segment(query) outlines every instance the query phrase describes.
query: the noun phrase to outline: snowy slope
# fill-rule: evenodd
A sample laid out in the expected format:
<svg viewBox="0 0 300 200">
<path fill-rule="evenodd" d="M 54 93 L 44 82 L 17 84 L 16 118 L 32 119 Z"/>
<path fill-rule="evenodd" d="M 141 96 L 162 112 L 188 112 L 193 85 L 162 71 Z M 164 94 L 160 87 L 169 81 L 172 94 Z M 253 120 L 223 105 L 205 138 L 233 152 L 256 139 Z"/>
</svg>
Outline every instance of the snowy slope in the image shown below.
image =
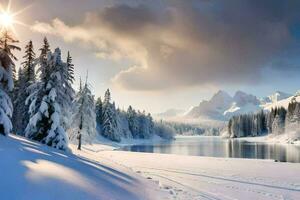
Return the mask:
<svg viewBox="0 0 300 200">
<path fill-rule="evenodd" d="M 278 101 L 288 98 L 292 96 L 292 94 L 284 93 L 286 92 L 276 91 L 275 93 L 267 97 L 261 99 L 262 104 L 275 103 Z"/>
<path fill-rule="evenodd" d="M 71 200 L 117 200 L 164 199 L 167 193 L 161 191 L 156 184 L 141 177 L 135 174 L 127 168 L 113 163 L 100 160 L 95 160 L 95 158 L 87 156 L 94 152 L 85 150 L 81 152 L 82 156 L 77 156 L 70 153 L 65 153 L 25 139 L 14 136 L 5 137 L 0 135 L 0 191 L 1 199 L 6 200 L 52 200 L 56 199 Z"/>
<path fill-rule="evenodd" d="M 296 101 L 299 102 L 300 102 L 300 95 L 298 94 L 293 95 L 295 96 L 291 96 L 287 98 L 283 99 L 282 100 L 271 103 L 266 103 L 268 104 L 263 105 L 263 108 L 266 110 L 271 110 L 272 108 L 279 107 L 283 107 L 287 108 L 289 103 L 291 102 L 294 97 Z"/>
</svg>

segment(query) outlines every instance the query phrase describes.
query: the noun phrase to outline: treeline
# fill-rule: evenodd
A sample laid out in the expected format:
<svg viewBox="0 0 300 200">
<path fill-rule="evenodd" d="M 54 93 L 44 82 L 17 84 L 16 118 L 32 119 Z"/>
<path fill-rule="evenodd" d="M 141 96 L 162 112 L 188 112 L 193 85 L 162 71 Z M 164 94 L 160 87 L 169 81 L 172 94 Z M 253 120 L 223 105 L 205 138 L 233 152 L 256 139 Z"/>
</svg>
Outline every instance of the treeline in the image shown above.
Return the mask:
<svg viewBox="0 0 300 200">
<path fill-rule="evenodd" d="M 6 135 L 12 132 L 40 142 L 56 148 L 64 150 L 68 148 L 69 141 L 77 141 L 79 150 L 82 142 L 92 142 L 99 134 L 111 140 L 120 142 L 122 138 L 151 138 L 155 134 L 168 138 L 172 136 L 173 133 L 159 123 L 154 122 L 150 114 L 144 112 L 136 111 L 130 106 L 126 112 L 116 108 L 115 103 L 111 103 L 110 90 L 106 91 L 103 102 L 99 98 L 96 103 L 93 95 L 86 80 L 84 84 L 80 79 L 80 86 L 77 92 L 73 89 L 74 75 L 74 67 L 70 53 L 67 53 L 66 59 L 62 59 L 61 49 L 57 48 L 52 52 L 48 41 L 45 37 L 37 57 L 34 50 L 32 41 L 29 41 L 25 48 L 25 55 L 17 73 L 14 61 L 18 59 L 13 55 L 12 50 L 22 50 L 14 44 L 19 43 L 5 30 L 0 39 L 0 134 Z"/>
<path fill-rule="evenodd" d="M 179 135 L 188 135 L 188 136 L 192 135 L 196 135 L 213 136 L 219 136 L 223 128 L 221 127 L 202 127 L 201 125 L 193 124 L 182 123 L 174 122 L 165 122 L 163 123 L 174 129 L 175 133 Z"/>
<path fill-rule="evenodd" d="M 270 134 L 279 135 L 290 131 L 294 131 L 299 128 L 300 118 L 300 103 L 296 101 L 294 97 L 289 104 L 287 109 L 280 107 L 272 108 L 271 111 L 265 112 L 262 109 L 260 112 L 252 114 L 246 114 L 234 116 L 229 120 L 228 125 L 228 135 L 233 138 L 236 137 L 259 136 L 259 135 Z"/>
<path fill-rule="evenodd" d="M 115 106 L 115 102 L 111 102 L 111 94 L 109 88 L 105 93 L 103 102 L 100 96 L 96 102 L 96 114 L 97 128 L 101 135 L 111 140 L 119 142 L 123 138 L 146 139 L 152 138 L 154 134 L 158 135 L 161 137 L 169 139 L 173 137 L 174 131 L 169 127 L 158 122 L 158 123 L 154 122 L 152 116 L 148 113 L 133 109 L 131 105 L 128 107 L 127 111 L 121 110 Z"/>
</svg>

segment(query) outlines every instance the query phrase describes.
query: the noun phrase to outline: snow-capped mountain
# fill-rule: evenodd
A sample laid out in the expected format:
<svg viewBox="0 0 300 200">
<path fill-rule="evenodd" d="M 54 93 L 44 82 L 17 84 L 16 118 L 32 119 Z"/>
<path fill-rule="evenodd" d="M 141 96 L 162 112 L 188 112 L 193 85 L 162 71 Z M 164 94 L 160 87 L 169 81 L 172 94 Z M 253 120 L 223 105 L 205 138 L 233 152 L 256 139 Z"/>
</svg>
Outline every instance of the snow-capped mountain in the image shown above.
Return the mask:
<svg viewBox="0 0 300 200">
<path fill-rule="evenodd" d="M 234 96 L 233 98 L 233 102 L 231 104 L 230 108 L 225 111 L 224 112 L 223 114 L 225 117 L 227 119 L 234 115 L 239 114 L 251 112 L 255 111 L 259 109 L 260 109 L 260 105 L 261 103 L 259 99 L 255 96 L 241 91 L 237 91 Z"/>
<path fill-rule="evenodd" d="M 225 119 L 223 114 L 231 105 L 233 101 L 233 98 L 226 92 L 221 90 L 214 94 L 213 96 L 210 100 L 206 101 L 207 100 L 202 101 L 199 105 L 192 108 L 186 115 L 186 117 L 195 118 L 199 118 L 203 117 L 208 118 L 219 120 L 223 120 Z"/>
<path fill-rule="evenodd" d="M 269 110 L 273 107 L 280 106 L 286 107 L 293 97 L 296 96 L 296 100 L 300 100 L 300 92 L 298 92 L 294 95 L 289 94 L 284 92 L 278 91 L 266 97 L 260 99 L 255 96 L 251 94 L 248 94 L 242 91 L 238 91 L 231 97 L 226 91 L 220 90 L 214 94 L 210 100 L 204 100 L 197 106 L 191 107 L 188 111 L 184 112 L 182 110 L 174 109 L 170 109 L 165 112 L 159 114 L 155 114 L 156 118 L 174 121 L 180 121 L 188 123 L 204 123 L 206 124 L 212 122 L 217 123 L 215 122 L 227 121 L 231 117 L 235 115 L 254 112 L 258 111 L 261 109 Z"/>
<path fill-rule="evenodd" d="M 251 112 L 260 109 L 260 105 L 261 103 L 259 99 L 255 96 L 241 91 L 237 91 L 233 97 L 224 91 L 220 90 L 208 101 L 202 101 L 199 105 L 195 107 L 188 113 L 187 113 L 186 117 L 199 118 L 208 118 L 214 120 L 221 120 L 226 121 L 232 116 L 236 114 Z"/>
<path fill-rule="evenodd" d="M 284 93 L 286 92 L 276 91 L 275 93 L 267 97 L 261 99 L 261 103 L 264 104 L 276 103 L 277 102 L 284 99 L 288 98 L 292 96 L 292 94 Z"/>
</svg>

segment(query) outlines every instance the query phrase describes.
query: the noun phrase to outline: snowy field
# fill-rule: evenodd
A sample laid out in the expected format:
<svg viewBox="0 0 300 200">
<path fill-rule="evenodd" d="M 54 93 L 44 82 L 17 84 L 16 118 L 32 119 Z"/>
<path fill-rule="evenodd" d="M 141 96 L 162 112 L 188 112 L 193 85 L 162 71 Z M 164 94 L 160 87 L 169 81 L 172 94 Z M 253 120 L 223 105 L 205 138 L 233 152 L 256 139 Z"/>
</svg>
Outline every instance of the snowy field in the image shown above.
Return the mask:
<svg viewBox="0 0 300 200">
<path fill-rule="evenodd" d="M 128 167 L 134 171 L 151 180 L 158 183 L 163 190 L 167 190 L 172 195 L 171 199 L 176 199 L 189 200 L 193 199 L 226 200 L 238 199 L 243 200 L 260 200 L 281 199 L 300 200 L 300 164 L 286 163 L 280 163 L 268 160 L 231 159 L 174 155 L 162 154 L 110 151 L 105 152 L 99 152 L 99 160 L 108 160 Z"/>
<path fill-rule="evenodd" d="M 268 160 L 255 160 L 185 156 L 164 154 L 139 153 L 116 151 L 111 146 L 99 144 L 84 146 L 82 151 L 77 151 L 75 146 L 71 146 L 73 153 L 65 153 L 28 140 L 23 138 L 12 136 L 6 137 L 0 136 L 0 167 L 1 165 L 0 176 L 1 199 L 47 200 L 60 199 L 69 200 L 83 199 L 120 200 L 149 200 L 170 200 L 174 199 L 187 200 L 199 199 L 220 200 L 239 199 L 243 200 L 278 199 L 285 199 L 298 200 L 300 196 L 300 164 L 290 163 L 280 163 Z"/>
</svg>

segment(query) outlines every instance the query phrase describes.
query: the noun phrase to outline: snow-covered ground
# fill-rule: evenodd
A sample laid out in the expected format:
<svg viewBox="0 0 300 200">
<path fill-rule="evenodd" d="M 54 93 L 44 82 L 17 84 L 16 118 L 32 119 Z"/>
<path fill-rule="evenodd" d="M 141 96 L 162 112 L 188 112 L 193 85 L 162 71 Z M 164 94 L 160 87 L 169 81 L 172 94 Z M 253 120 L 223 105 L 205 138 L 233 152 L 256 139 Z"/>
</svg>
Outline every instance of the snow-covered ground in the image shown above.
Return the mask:
<svg viewBox="0 0 300 200">
<path fill-rule="evenodd" d="M 7 200 L 108 200 L 138 200 L 145 199 L 150 200 L 155 199 L 159 200 L 167 198 L 167 194 L 159 189 L 158 185 L 141 177 L 122 165 L 116 164 L 112 162 L 107 162 L 97 157 L 96 152 L 85 150 L 83 156 L 77 156 L 70 153 L 66 153 L 20 137 L 12 136 L 8 137 L 0 136 L 0 199 Z"/>
<path fill-rule="evenodd" d="M 174 199 L 186 200 L 201 199 L 216 199 L 220 200 L 235 199 L 250 200 L 257 199 L 287 199 L 298 200 L 300 196 L 300 163 L 280 163 L 268 160 L 257 160 L 201 157 L 148 153 L 140 153 L 117 151 L 109 144 L 98 143 L 93 145 L 83 145 L 82 151 L 76 150 L 76 146 L 71 145 L 72 153 L 66 153 L 28 140 L 20 137 L 12 136 L 6 137 L 0 136 L 0 183 L 1 199 L 28 199 L 33 200 L 46 199 L 73 199 L 92 199 L 111 200 L 118 199 L 122 200 L 147 199 L 169 200 Z"/>
<path fill-rule="evenodd" d="M 109 151 L 105 152 L 100 152 L 97 157 L 101 160 L 108 160 L 130 168 L 134 171 L 153 181 L 158 183 L 163 190 L 167 190 L 172 195 L 171 199 L 190 200 L 196 199 L 221 200 L 231 200 L 235 199 L 246 200 L 267 200 L 282 199 L 299 200 L 300 196 L 300 164 L 286 163 L 280 163 L 269 160 L 259 160 L 237 159 L 218 158 L 186 156 L 166 154 L 140 153 L 130 152 Z"/>
<path fill-rule="evenodd" d="M 300 145 L 300 141 L 298 140 L 296 141 L 291 138 L 294 138 L 290 136 L 289 133 L 284 133 L 286 134 L 278 135 L 271 135 L 273 134 L 268 135 L 252 137 L 248 137 L 232 138 L 235 140 L 242 140 L 250 142 L 260 142 L 276 144 L 287 144 Z M 224 137 L 226 137 L 225 135 Z"/>
</svg>

